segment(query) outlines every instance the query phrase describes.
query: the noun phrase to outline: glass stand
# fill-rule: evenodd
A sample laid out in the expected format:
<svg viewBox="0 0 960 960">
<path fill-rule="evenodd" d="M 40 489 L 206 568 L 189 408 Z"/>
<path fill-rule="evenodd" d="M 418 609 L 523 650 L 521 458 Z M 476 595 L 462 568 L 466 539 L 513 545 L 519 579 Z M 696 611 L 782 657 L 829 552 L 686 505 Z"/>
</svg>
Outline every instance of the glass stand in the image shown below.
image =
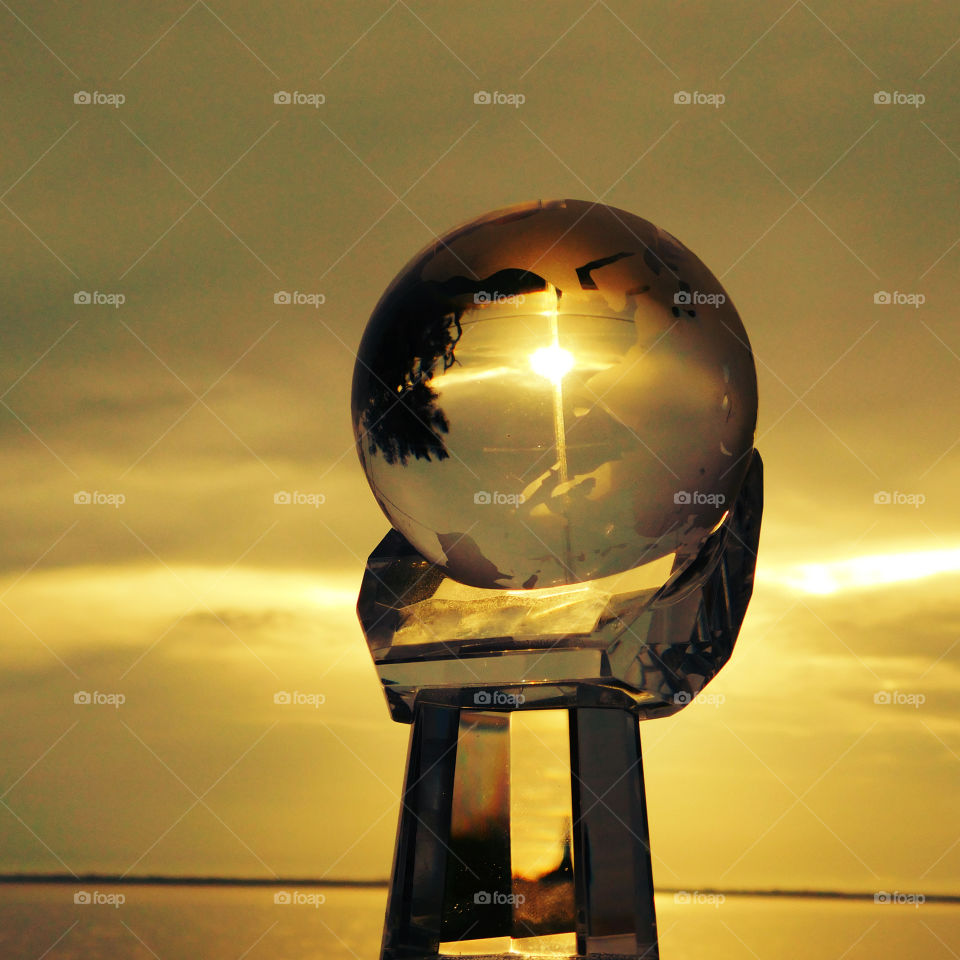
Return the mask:
<svg viewBox="0 0 960 960">
<path fill-rule="evenodd" d="M 533 711 L 476 709 L 418 702 L 415 707 L 381 960 L 423 960 L 441 957 L 526 957 L 658 958 L 650 852 L 637 715 L 620 708 L 582 707 L 549 711 L 562 726 L 550 744 L 537 734 L 538 753 L 550 753 L 551 770 L 532 771 L 523 748 L 523 722 Z M 556 862 L 531 870 L 521 835 L 555 819 L 566 804 L 566 838 L 556 841 Z M 539 799 L 554 781 L 556 802 Z"/>
</svg>

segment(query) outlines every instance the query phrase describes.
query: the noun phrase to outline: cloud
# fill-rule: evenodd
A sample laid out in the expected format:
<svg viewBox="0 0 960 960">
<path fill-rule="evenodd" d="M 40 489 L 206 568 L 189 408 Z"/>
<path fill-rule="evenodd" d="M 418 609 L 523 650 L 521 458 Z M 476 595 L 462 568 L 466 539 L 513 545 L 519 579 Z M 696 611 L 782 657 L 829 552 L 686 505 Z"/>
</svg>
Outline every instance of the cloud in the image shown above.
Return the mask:
<svg viewBox="0 0 960 960">
<path fill-rule="evenodd" d="M 0 607 L 5 636 L 0 725 L 19 732 L 5 741 L 6 799 L 16 816 L 0 809 L 1 870 L 86 870 L 255 874 L 385 876 L 389 859 L 408 728 L 392 723 L 353 610 L 355 588 L 348 576 L 334 582 L 306 571 L 235 570 L 231 572 L 194 567 L 165 570 L 92 569 L 49 571 L 26 579 L 6 597 L 30 630 Z M 179 821 L 193 800 L 210 787 L 210 796 Z M 207 606 L 196 608 L 196 597 L 205 597 Z"/>
</svg>

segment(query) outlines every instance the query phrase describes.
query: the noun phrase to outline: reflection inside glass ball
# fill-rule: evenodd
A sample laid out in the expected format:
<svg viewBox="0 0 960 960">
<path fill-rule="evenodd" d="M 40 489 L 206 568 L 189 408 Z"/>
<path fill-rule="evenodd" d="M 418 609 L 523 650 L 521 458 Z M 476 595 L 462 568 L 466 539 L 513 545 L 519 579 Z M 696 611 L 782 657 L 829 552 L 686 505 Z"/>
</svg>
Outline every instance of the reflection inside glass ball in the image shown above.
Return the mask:
<svg viewBox="0 0 960 960">
<path fill-rule="evenodd" d="M 370 319 L 359 351 L 354 380 L 353 413 L 359 454 L 375 497 L 393 525 L 428 559 L 465 584 L 498 589 L 536 588 L 595 579 L 675 554 L 675 571 L 690 561 L 732 504 L 748 464 L 756 418 L 756 381 L 750 346 L 735 310 L 710 270 L 675 239 L 636 216 L 599 204 L 559 200 L 504 210 L 456 229 L 415 257 L 387 290 Z"/>
</svg>

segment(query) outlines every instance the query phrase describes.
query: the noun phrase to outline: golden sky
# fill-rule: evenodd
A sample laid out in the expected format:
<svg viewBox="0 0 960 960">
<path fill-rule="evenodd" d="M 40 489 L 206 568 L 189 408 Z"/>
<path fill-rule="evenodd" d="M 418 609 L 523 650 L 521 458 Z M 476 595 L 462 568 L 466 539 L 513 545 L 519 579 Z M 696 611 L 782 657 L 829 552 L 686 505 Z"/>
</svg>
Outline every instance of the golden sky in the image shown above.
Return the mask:
<svg viewBox="0 0 960 960">
<path fill-rule="evenodd" d="M 643 216 L 677 236 L 711 267 L 738 308 L 755 350 L 761 398 L 757 442 L 766 466 L 766 504 L 756 591 L 735 653 L 702 702 L 642 728 L 657 885 L 960 891 L 960 510 L 960 327 L 957 320 L 960 10 L 942 4 L 670 3 L 355 3 L 330 6 L 199 3 L 3 4 L 0 181 L 2 540 L 0 547 L 0 871 L 156 873 L 385 877 L 389 869 L 408 730 L 390 721 L 353 610 L 365 558 L 387 529 L 356 461 L 348 414 L 353 355 L 370 311 L 397 270 L 432 237 L 487 210 L 539 198 L 598 199 Z M 479 90 L 523 94 L 522 106 L 473 103 Z M 319 506 L 274 503 L 278 490 L 324 495 Z M 274 303 L 277 291 L 322 294 L 322 304 Z M 719 95 L 724 103 L 675 103 L 679 93 Z M 275 704 L 277 691 L 306 693 L 315 702 Z M 125 702 L 76 704 L 81 690 Z M 325 102 L 274 103 L 278 90 Z"/>
</svg>

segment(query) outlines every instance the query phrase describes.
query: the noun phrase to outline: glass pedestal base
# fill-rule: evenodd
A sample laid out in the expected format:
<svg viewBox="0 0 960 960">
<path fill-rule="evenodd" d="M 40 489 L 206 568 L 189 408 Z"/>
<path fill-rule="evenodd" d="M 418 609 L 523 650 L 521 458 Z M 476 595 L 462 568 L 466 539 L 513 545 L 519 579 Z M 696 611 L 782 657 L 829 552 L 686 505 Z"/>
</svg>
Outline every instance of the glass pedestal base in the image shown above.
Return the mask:
<svg viewBox="0 0 960 960">
<path fill-rule="evenodd" d="M 596 707 L 530 711 L 477 709 L 418 702 L 415 709 L 381 960 L 438 960 L 449 957 L 498 958 L 513 957 L 658 958 L 648 832 L 637 716 L 624 709 Z"/>
</svg>

